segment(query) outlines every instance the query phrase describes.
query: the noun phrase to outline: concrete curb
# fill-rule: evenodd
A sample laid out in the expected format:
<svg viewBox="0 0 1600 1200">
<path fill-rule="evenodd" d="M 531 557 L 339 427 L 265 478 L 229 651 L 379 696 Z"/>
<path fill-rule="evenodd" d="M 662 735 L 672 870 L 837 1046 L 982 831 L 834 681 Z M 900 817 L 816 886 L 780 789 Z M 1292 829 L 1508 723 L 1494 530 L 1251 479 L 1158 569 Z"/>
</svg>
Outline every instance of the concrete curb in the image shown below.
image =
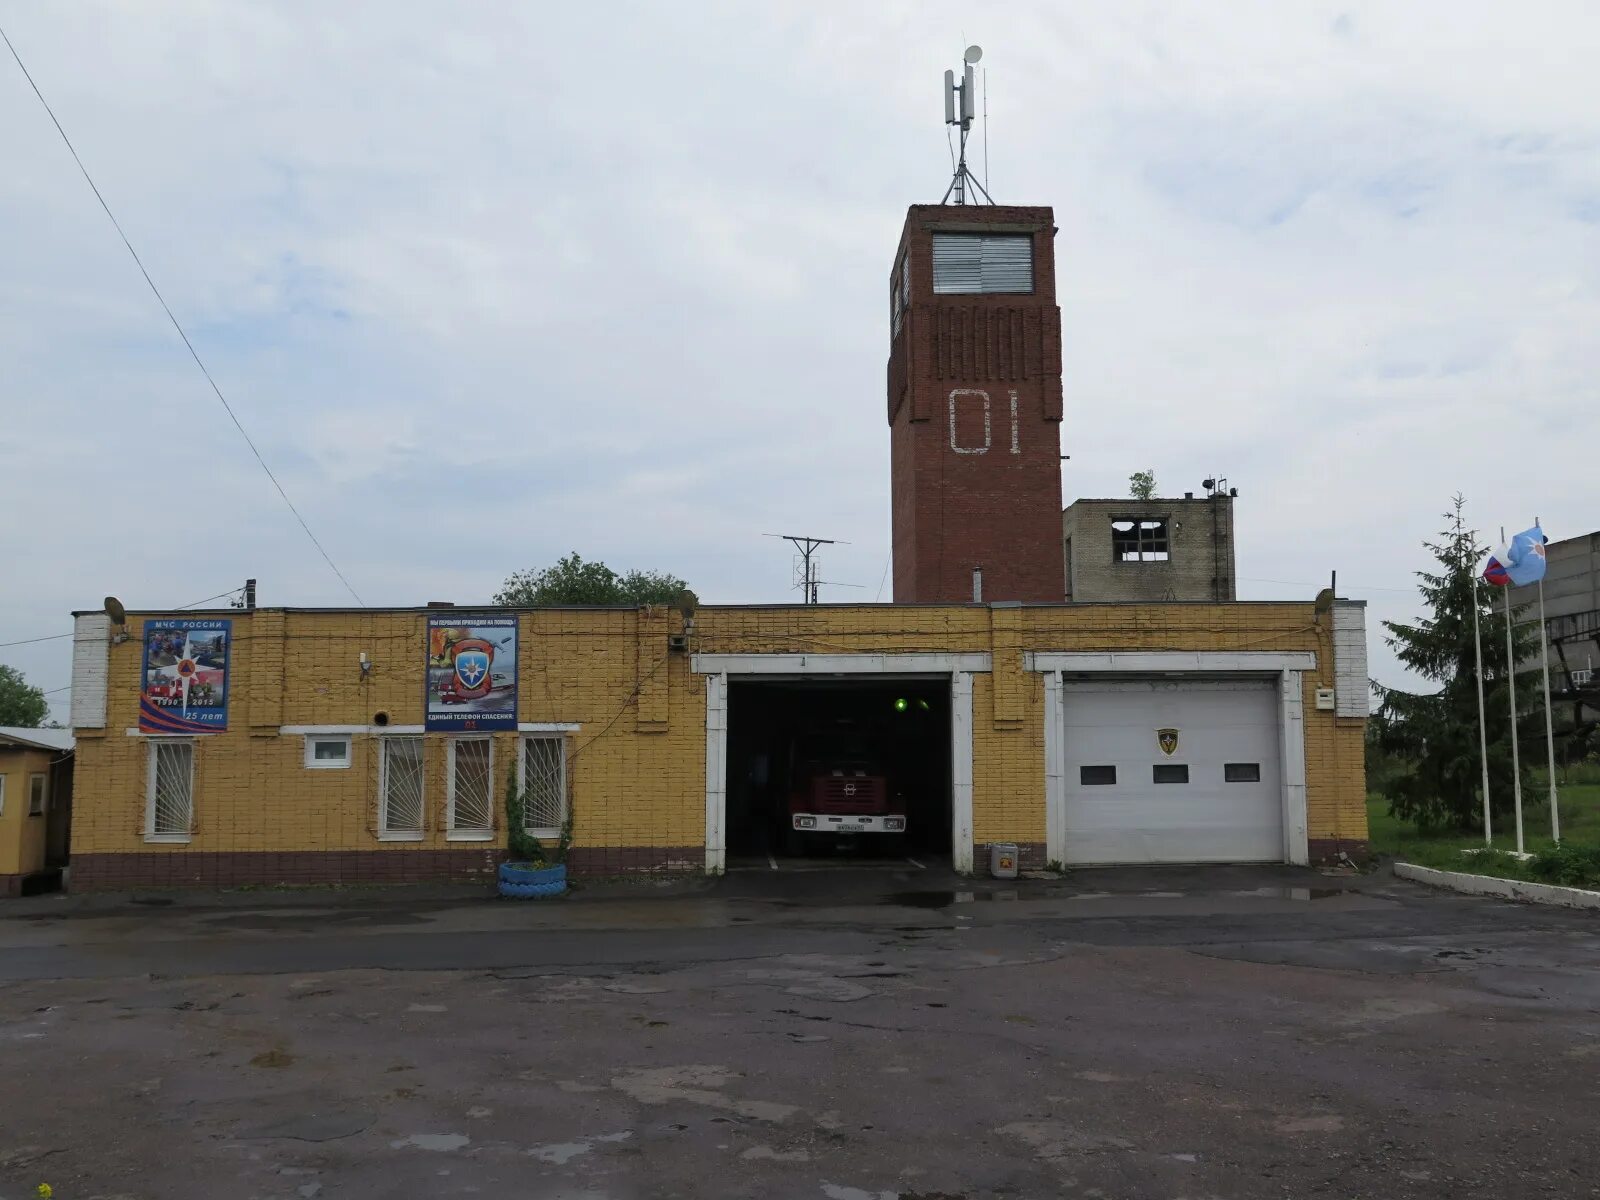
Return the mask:
<svg viewBox="0 0 1600 1200">
<path fill-rule="evenodd" d="M 1600 891 L 1544 884 L 1459 872 L 1445 871 L 1397 861 L 1393 866 L 1394 875 L 1428 885 L 1469 894 L 1491 896 L 1512 900 L 1600 911 Z"/>
</svg>

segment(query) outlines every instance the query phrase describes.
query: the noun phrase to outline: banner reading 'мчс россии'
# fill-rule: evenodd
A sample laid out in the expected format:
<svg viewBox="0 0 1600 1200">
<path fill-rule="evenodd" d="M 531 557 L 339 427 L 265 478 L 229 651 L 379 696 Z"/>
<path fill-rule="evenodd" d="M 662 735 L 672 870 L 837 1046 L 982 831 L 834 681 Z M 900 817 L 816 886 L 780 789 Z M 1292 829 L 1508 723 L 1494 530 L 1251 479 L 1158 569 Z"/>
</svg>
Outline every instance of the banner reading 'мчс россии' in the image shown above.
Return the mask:
<svg viewBox="0 0 1600 1200">
<path fill-rule="evenodd" d="M 229 657 L 232 640 L 231 619 L 173 619 L 150 620 L 144 630 L 139 719 L 140 732 L 159 734 L 197 734 L 222 732 L 227 729 Z"/>
</svg>

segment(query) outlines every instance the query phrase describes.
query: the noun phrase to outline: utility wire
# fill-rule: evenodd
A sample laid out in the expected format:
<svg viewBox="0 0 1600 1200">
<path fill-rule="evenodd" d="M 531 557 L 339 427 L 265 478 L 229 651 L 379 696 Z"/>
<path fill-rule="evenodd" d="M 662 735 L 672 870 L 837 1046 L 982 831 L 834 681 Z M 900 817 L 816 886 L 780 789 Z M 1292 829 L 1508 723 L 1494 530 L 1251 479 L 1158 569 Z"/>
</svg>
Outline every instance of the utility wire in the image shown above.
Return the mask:
<svg viewBox="0 0 1600 1200">
<path fill-rule="evenodd" d="M 244 588 L 234 588 L 229 591 L 194 602 L 180 606 L 180 610 L 196 608 L 213 600 L 221 599 L 227 597 L 237 595 Z"/>
<path fill-rule="evenodd" d="M 1354 591 L 1381 591 L 1415 595 L 1418 589 L 1414 586 L 1407 588 L 1399 588 L 1351 583 L 1341 583 L 1341 589 L 1347 588 Z M 1320 585 L 1301 581 L 1287 581 L 1237 576 L 1237 580 L 1243 582 L 1265 583 L 1286 586 L 1312 588 Z"/>
<path fill-rule="evenodd" d="M 75 635 L 71 632 L 0 643 L 0 648 L 7 648 L 21 645 L 38 643 L 69 638 Z M 175 611 L 196 608 L 211 601 L 235 595 L 244 589 L 241 587 L 200 600 L 179 606 Z"/>
<path fill-rule="evenodd" d="M 83 163 L 70 139 L 4 30 L 0 27 L 0 40 L 4 40 L 19 68 L 52 121 L 78 167 L 171 323 L 257 461 L 311 542 L 344 586 L 361 606 L 365 604 L 317 538 L 268 465 L 197 352 L 189 337 L 175 316 Z"/>
<path fill-rule="evenodd" d="M 29 644 L 38 643 L 72 637 L 72 632 L 66 633 L 0 643 L 0 648 L 5 648 Z"/>
</svg>

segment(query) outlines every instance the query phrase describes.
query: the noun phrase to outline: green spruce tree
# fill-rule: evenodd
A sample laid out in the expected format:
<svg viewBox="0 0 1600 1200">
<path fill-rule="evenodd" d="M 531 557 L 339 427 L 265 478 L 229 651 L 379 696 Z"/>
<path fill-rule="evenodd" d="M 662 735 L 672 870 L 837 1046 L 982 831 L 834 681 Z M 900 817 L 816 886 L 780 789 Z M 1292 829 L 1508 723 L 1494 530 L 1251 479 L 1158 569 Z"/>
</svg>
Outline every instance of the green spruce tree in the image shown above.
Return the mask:
<svg viewBox="0 0 1600 1200">
<path fill-rule="evenodd" d="M 1375 684 L 1382 703 L 1374 721 L 1374 747 L 1397 765 L 1379 784 L 1393 814 L 1422 828 L 1482 829 L 1482 780 L 1472 605 L 1479 607 L 1492 808 L 1496 815 L 1512 810 L 1513 792 L 1504 599 L 1500 591 L 1478 581 L 1478 568 L 1488 551 L 1464 525 L 1462 496 L 1455 496 L 1440 541 L 1423 543 L 1438 563 L 1437 571 L 1417 571 L 1420 591 L 1432 614 L 1412 624 L 1385 620 L 1386 642 L 1404 665 L 1439 689 L 1418 694 Z M 1528 675 L 1518 680 L 1517 695 L 1524 767 L 1529 762 L 1526 751 L 1538 749 L 1543 726 L 1537 723 L 1537 680 Z M 1527 663 L 1537 652 L 1536 628 L 1514 622 L 1513 641 L 1516 662 Z"/>
</svg>

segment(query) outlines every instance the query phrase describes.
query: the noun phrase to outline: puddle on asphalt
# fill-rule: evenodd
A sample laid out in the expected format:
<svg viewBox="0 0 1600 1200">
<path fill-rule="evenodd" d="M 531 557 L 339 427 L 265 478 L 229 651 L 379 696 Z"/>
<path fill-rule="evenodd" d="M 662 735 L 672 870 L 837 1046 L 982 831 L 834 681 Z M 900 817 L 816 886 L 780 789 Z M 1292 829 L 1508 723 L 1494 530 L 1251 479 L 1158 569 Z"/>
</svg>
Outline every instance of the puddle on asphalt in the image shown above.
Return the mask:
<svg viewBox="0 0 1600 1200">
<path fill-rule="evenodd" d="M 296 910 L 291 908 L 278 911 L 256 911 L 205 918 L 205 925 L 212 927 L 240 929 L 295 931 L 311 923 L 321 926 L 336 924 L 347 927 L 371 927 L 391 925 L 411 925 L 427 923 L 428 918 L 415 914 L 389 910 L 369 911 L 358 909 L 342 909 Z"/>
<path fill-rule="evenodd" d="M 933 909 L 948 907 L 954 904 L 978 902 L 1059 899 L 1060 897 L 1042 895 L 1025 897 L 1015 890 L 1008 890 L 977 892 L 973 891 L 941 891 L 935 890 L 894 893 L 884 896 L 878 903 L 895 906 Z"/>
<path fill-rule="evenodd" d="M 1178 891 L 1111 893 L 1101 891 L 1070 894 L 1056 892 L 1024 894 L 1015 889 L 978 890 L 934 890 L 891 893 L 879 900 L 881 904 L 903 907 L 938 909 L 960 904 L 984 902 L 1017 902 L 1092 900 L 1114 897 L 1121 899 L 1178 899 L 1196 895 L 1222 895 L 1315 901 L 1346 895 L 1346 889 L 1271 886 L 1252 889 L 1194 893 Z"/>
</svg>

